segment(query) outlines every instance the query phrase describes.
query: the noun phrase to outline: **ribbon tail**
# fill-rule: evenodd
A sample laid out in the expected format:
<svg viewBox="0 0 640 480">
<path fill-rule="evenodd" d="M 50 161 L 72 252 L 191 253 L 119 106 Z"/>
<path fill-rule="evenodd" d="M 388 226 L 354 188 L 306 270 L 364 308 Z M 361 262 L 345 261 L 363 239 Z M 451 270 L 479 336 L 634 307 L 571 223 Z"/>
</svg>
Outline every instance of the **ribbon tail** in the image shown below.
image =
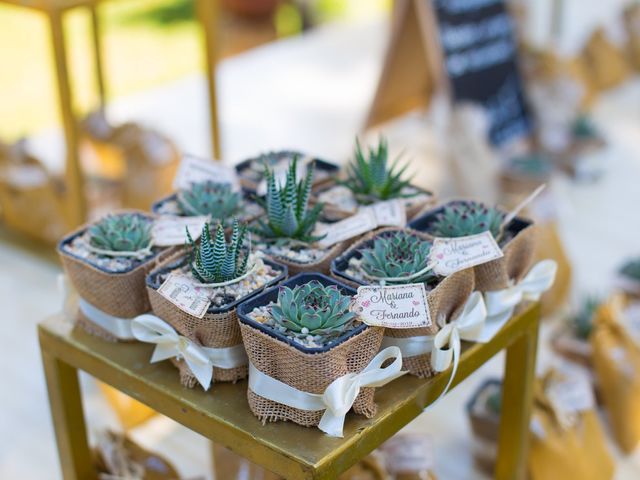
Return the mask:
<svg viewBox="0 0 640 480">
<path fill-rule="evenodd" d="M 455 328 L 452 333 L 451 339 L 452 349 L 453 365 L 451 373 L 447 384 L 437 399 L 425 408 L 423 411 L 426 411 L 432 408 L 445 396 L 449 389 L 456 375 L 460 357 L 461 349 L 461 343 L 460 336 Z"/>
<path fill-rule="evenodd" d="M 202 359 L 187 354 L 184 355 L 184 359 L 191 371 L 194 375 L 205 391 L 207 391 L 211 384 L 213 373 L 213 368 L 210 362 L 206 361 L 202 361 Z"/>
<path fill-rule="evenodd" d="M 318 428 L 325 433 L 330 436 L 336 437 L 343 438 L 343 430 L 346 414 L 340 414 L 336 415 L 328 408 L 323 415 L 319 423 Z"/>
<path fill-rule="evenodd" d="M 157 343 L 149 363 L 154 363 L 158 362 L 174 357 L 179 353 L 176 348 L 175 344 L 171 344 Z"/>
</svg>

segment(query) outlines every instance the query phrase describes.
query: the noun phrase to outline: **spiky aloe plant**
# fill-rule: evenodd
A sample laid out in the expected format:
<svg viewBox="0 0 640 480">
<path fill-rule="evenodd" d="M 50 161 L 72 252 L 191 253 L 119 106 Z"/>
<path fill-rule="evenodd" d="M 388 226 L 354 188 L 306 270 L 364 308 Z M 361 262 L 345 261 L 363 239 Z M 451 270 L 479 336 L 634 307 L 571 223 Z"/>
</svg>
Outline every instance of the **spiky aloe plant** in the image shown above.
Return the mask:
<svg viewBox="0 0 640 480">
<path fill-rule="evenodd" d="M 88 228 L 89 240 L 90 245 L 96 248 L 107 251 L 116 252 L 133 252 L 145 249 L 150 246 L 152 238 L 151 234 L 152 224 L 151 220 L 141 215 L 133 213 L 123 213 L 125 214 L 108 215 L 96 224 L 92 225 Z"/>
<path fill-rule="evenodd" d="M 308 243 L 320 240 L 323 236 L 313 236 L 313 231 L 323 207 L 321 203 L 314 205 L 310 210 L 308 206 L 313 178 L 313 167 L 309 166 L 305 178 L 298 183 L 296 172 L 298 157 L 294 157 L 288 169 L 284 186 L 278 185 L 273 171 L 267 168 L 265 172 L 267 184 L 267 194 L 263 205 L 267 213 L 267 220 L 258 219 L 255 232 L 266 241 L 275 240 L 292 239 Z"/>
<path fill-rule="evenodd" d="M 501 235 L 501 227 L 506 214 L 500 210 L 494 207 L 490 207 L 480 202 L 472 201 L 456 201 L 445 206 L 442 212 L 438 214 L 436 220 L 428 231 L 436 237 L 459 237 L 477 234 L 481 233 L 485 231 L 490 231 L 494 238 L 499 239 Z"/>
<path fill-rule="evenodd" d="M 223 226 L 219 223 L 216 228 L 215 237 L 211 239 L 209 223 L 204 225 L 202 232 L 200 245 L 196 244 L 187 230 L 187 237 L 191 246 L 190 253 L 190 263 L 193 276 L 202 283 L 220 283 L 235 279 L 246 273 L 249 254 L 249 250 L 244 248 L 246 233 L 246 225 L 240 226 L 238 221 L 234 218 L 231 237 L 229 244 L 226 240 Z"/>
<path fill-rule="evenodd" d="M 233 191 L 231 185 L 227 183 L 219 183 L 209 180 L 192 184 L 190 188 L 178 191 L 177 198 L 180 209 L 185 215 L 194 216 L 200 215 L 205 216 L 209 215 L 213 218 L 222 220 L 230 218 L 237 214 L 240 209 L 241 194 Z"/>
<path fill-rule="evenodd" d="M 622 266 L 620 270 L 620 274 L 631 279 L 636 281 L 640 281 L 640 258 L 636 258 L 631 260 L 630 260 Z"/>
<path fill-rule="evenodd" d="M 326 340 L 338 337 L 351 327 L 356 315 L 349 310 L 350 297 L 341 294 L 336 285 L 324 286 L 315 279 L 305 284 L 296 286 L 294 288 L 280 287 L 277 304 L 271 306 L 270 310 L 273 320 L 279 325 L 296 334 L 305 335 L 320 335 Z"/>
<path fill-rule="evenodd" d="M 358 140 L 356 138 L 355 160 L 347 166 L 348 178 L 342 183 L 352 191 L 357 200 L 361 203 L 367 204 L 380 200 L 386 200 L 396 198 L 405 198 L 414 196 L 419 192 L 406 193 L 406 189 L 410 184 L 410 179 L 402 179 L 408 165 L 400 166 L 397 159 L 389 165 L 387 141 L 381 137 L 377 148 L 369 148 L 367 159 Z"/>
<path fill-rule="evenodd" d="M 577 314 L 574 315 L 571 320 L 574 332 L 577 337 L 583 340 L 588 340 L 593 328 L 593 321 L 596 311 L 600 305 L 600 301 L 598 299 L 589 297 L 585 300 Z"/>
<path fill-rule="evenodd" d="M 388 281 L 389 284 L 395 284 L 427 282 L 434 278 L 434 273 L 428 271 L 417 277 L 411 277 L 425 268 L 428 263 L 431 246 L 430 242 L 405 231 L 398 231 L 388 235 L 375 237 L 372 247 L 359 250 L 362 256 L 361 267 L 368 276 L 375 278 L 397 278 L 398 280 Z M 401 280 L 402 277 L 410 277 L 406 280 Z"/>
</svg>

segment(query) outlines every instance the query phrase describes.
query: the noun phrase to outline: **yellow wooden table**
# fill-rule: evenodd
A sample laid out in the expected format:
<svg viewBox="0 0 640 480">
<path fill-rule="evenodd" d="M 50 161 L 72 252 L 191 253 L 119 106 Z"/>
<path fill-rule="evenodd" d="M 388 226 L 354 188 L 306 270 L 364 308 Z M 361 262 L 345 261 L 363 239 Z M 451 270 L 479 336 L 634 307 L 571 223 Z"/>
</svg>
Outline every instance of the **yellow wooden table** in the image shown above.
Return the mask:
<svg viewBox="0 0 640 480">
<path fill-rule="evenodd" d="M 91 17 L 93 54 L 96 81 L 100 106 L 104 108 L 106 92 L 103 64 L 99 13 L 98 6 L 103 0 L 0 0 L 3 3 L 32 10 L 46 15 L 49 27 L 56 71 L 58 95 L 66 148 L 65 178 L 67 218 L 70 225 L 76 226 L 86 221 L 87 212 L 84 198 L 83 181 L 80 165 L 78 146 L 78 128 L 74 105 L 74 98 L 71 86 L 64 26 L 64 15 L 75 8 L 87 8 Z M 217 160 L 221 157 L 217 104 L 215 71 L 216 67 L 218 42 L 217 33 L 218 14 L 217 9 L 217 0 L 195 0 L 202 33 L 210 112 L 210 129 L 213 155 Z"/>
<path fill-rule="evenodd" d="M 88 446 L 77 369 L 82 370 L 217 443 L 221 444 L 247 459 L 289 479 L 332 479 L 377 447 L 422 413 L 423 408 L 439 396 L 448 379 L 449 371 L 427 380 L 406 375 L 377 390 L 378 414 L 372 420 L 350 413 L 345 424 L 344 439 L 328 437 L 316 428 L 307 428 L 284 422 L 262 425 L 250 412 L 246 398 L 246 380 L 235 384 L 215 384 L 208 393 L 198 388 L 192 390 L 181 387 L 176 369 L 168 362 L 148 364 L 154 345 L 137 343 L 125 344 L 109 343 L 73 328 L 72 322 L 61 314 L 40 323 L 38 331 L 60 459 L 65 480 L 82 480 L 96 478 Z M 458 384 L 502 349 L 507 350 L 496 479 L 524 479 L 540 308 L 537 304 L 529 306 L 511 320 L 489 344 L 466 344 L 453 385 Z M 464 412 L 451 412 L 453 416 Z"/>
</svg>

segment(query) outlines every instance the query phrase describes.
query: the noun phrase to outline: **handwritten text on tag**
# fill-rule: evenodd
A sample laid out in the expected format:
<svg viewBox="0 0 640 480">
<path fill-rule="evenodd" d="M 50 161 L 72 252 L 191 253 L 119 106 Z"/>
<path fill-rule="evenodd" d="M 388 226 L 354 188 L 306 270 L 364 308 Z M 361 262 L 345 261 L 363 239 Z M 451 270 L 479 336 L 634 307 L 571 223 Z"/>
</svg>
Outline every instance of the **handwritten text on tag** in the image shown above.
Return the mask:
<svg viewBox="0 0 640 480">
<path fill-rule="evenodd" d="M 432 325 L 424 284 L 409 284 L 393 286 L 359 286 L 352 310 L 358 314 L 362 322 L 368 325 L 400 329 L 426 327 Z"/>
<path fill-rule="evenodd" d="M 369 210 L 363 210 L 352 216 L 338 222 L 331 224 L 325 224 L 319 225 L 314 233 L 316 235 L 327 235 L 322 239 L 317 242 L 318 246 L 322 248 L 327 248 L 335 244 L 357 236 L 370 231 L 377 227 L 377 223 L 374 214 Z"/>
<path fill-rule="evenodd" d="M 406 208 L 404 202 L 398 199 L 384 201 L 362 208 L 372 211 L 376 220 L 377 226 L 393 226 L 404 227 L 406 224 Z"/>
<path fill-rule="evenodd" d="M 194 241 L 198 239 L 201 234 L 204 225 L 208 218 L 206 216 L 188 217 L 181 217 L 165 216 L 155 221 L 152 230 L 153 244 L 157 246 L 164 246 L 183 245 L 187 240 L 185 228 L 187 228 Z"/>
<path fill-rule="evenodd" d="M 158 291 L 162 296 L 181 310 L 198 318 L 203 318 L 211 303 L 204 289 L 195 286 L 190 278 L 184 275 L 178 274 L 171 274 L 160 287 Z"/>
<path fill-rule="evenodd" d="M 434 272 L 439 275 L 446 276 L 461 270 L 479 265 L 500 258 L 504 255 L 502 251 L 489 231 L 469 236 L 454 238 L 435 238 L 431 251 L 430 259 L 436 263 L 434 267 Z"/>
<path fill-rule="evenodd" d="M 239 190 L 239 181 L 235 169 L 231 168 L 213 160 L 204 159 L 188 155 L 184 155 L 179 166 L 173 182 L 173 187 L 175 190 L 188 189 L 194 183 L 198 183 L 210 180 L 219 183 L 228 183 L 232 185 L 235 190 Z"/>
</svg>

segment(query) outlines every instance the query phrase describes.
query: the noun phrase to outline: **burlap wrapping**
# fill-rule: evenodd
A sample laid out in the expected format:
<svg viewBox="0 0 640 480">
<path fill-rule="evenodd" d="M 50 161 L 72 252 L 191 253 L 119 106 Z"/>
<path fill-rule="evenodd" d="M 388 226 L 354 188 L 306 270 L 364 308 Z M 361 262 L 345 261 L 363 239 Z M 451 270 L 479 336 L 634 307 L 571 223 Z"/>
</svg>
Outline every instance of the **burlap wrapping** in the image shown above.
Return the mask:
<svg viewBox="0 0 640 480">
<path fill-rule="evenodd" d="M 242 343 L 235 307 L 224 313 L 206 313 L 202 318 L 198 318 L 185 312 L 166 299 L 154 288 L 147 286 L 148 297 L 154 314 L 168 323 L 181 335 L 204 347 L 219 348 L 236 346 Z M 247 377 L 248 367 L 244 366 L 228 369 L 213 367 L 213 381 L 234 382 Z M 192 389 L 197 383 L 186 362 L 173 360 L 173 362 L 180 371 L 181 384 Z M 156 275 L 170 266 L 178 264 L 185 256 L 184 252 L 180 251 L 168 258 L 150 273 L 150 277 Z"/>
<path fill-rule="evenodd" d="M 475 276 L 475 289 L 481 292 L 500 290 L 507 288 L 512 284 L 512 281 L 520 281 L 529 271 L 535 259 L 536 235 L 536 228 L 533 224 L 522 229 L 513 239 L 509 240 L 507 244 L 501 247 L 504 254 L 501 258 L 479 265 L 473 268 Z"/>
<path fill-rule="evenodd" d="M 442 280 L 437 286 L 427 293 L 427 300 L 433 324 L 429 327 L 406 329 L 386 329 L 384 334 L 390 337 L 401 338 L 430 335 L 435 335 L 439 329 L 436 322 L 443 324 L 448 323 L 453 320 L 460 314 L 467 300 L 474 289 L 474 273 L 472 269 L 457 272 Z M 419 356 L 409 357 L 403 356 L 403 369 L 407 370 L 412 374 L 422 378 L 431 377 L 434 373 L 431 367 L 431 354 L 424 354 Z M 401 229 L 393 227 L 379 229 L 370 233 L 346 251 L 343 257 L 347 257 L 354 252 L 365 247 L 376 237 L 384 233 L 404 230 L 421 238 L 431 240 L 431 237 L 423 233 L 408 229 Z M 361 285 L 340 275 L 332 268 L 332 276 L 345 283 L 355 288 Z"/>
<path fill-rule="evenodd" d="M 315 353 L 305 353 L 246 324 L 240 323 L 241 333 L 250 362 L 259 370 L 265 374 L 304 392 L 320 394 L 336 379 L 348 373 L 356 373 L 362 371 L 379 351 L 384 329 L 374 327 L 370 327 L 325 352 Z M 249 388 L 247 394 L 250 409 L 263 423 L 270 421 L 291 421 L 302 426 L 317 426 L 325 411 L 306 411 L 283 405 L 258 395 Z M 355 412 L 370 418 L 376 414 L 376 406 L 374 402 L 374 388 L 362 388 L 353 406 Z"/>
<path fill-rule="evenodd" d="M 612 479 L 615 469 L 615 465 L 606 445 L 606 440 L 596 411 L 594 409 L 578 412 L 576 424 L 568 428 L 561 425 L 558 421 L 555 410 L 545 393 L 545 378 L 536 382 L 534 390 L 534 402 L 531 420 L 538 426 L 530 435 L 531 439 L 528 461 L 529 478 L 532 480 L 563 479 L 597 480 Z M 534 432 L 541 432 L 540 436 Z"/>
<path fill-rule="evenodd" d="M 599 383 L 603 403 L 607 411 L 615 439 L 622 450 L 626 453 L 631 453 L 640 442 L 640 348 L 616 320 L 618 313 L 614 302 L 623 301 L 619 298 L 614 298 L 598 310 L 595 320 L 595 329 L 590 338 L 593 349 L 592 359 L 597 379 Z"/>
<path fill-rule="evenodd" d="M 151 308 L 145 289 L 145 275 L 164 259 L 175 252 L 174 248 L 161 249 L 155 256 L 143 262 L 128 272 L 122 273 L 110 273 L 102 270 L 90 264 L 86 261 L 69 254 L 60 244 L 57 249 L 65 272 L 81 298 L 85 300 L 95 307 L 110 315 L 121 318 L 133 318 L 138 315 L 148 312 Z M 90 333 L 112 341 L 117 340 L 113 335 L 96 325 L 79 312 L 78 317 L 78 325 Z M 70 238 L 81 234 L 88 228 L 89 224 L 85 224 L 66 238 Z"/>
<path fill-rule="evenodd" d="M 299 273 L 307 272 L 305 273 L 319 272 L 328 275 L 330 272 L 331 262 L 348 247 L 348 242 L 341 242 L 336 244 L 326 251 L 326 254 L 317 261 L 308 263 L 303 263 L 297 262 L 285 257 L 276 255 L 271 255 L 267 252 L 263 252 L 271 259 L 276 262 L 287 266 L 288 270 L 289 276 L 293 276 Z"/>
</svg>

